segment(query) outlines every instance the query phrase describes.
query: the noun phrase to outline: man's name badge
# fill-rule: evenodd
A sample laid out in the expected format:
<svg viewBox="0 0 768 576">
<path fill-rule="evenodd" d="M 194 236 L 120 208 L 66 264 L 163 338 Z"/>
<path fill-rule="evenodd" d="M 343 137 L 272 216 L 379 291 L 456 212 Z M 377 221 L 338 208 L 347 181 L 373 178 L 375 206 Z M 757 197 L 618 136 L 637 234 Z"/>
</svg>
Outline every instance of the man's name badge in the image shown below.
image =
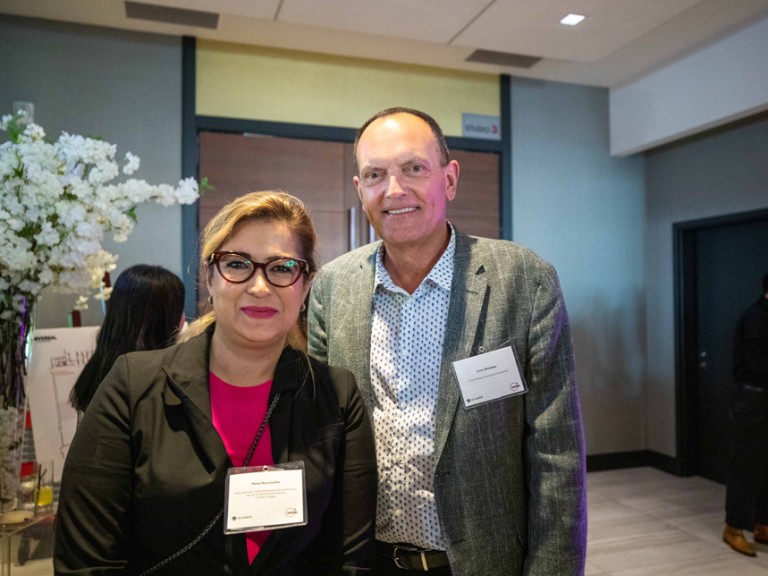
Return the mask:
<svg viewBox="0 0 768 576">
<path fill-rule="evenodd" d="M 511 396 L 519 395 L 527 392 L 527 387 L 521 376 L 515 356 L 511 346 L 503 348 L 454 362 L 453 367 L 461 392 L 465 407 L 469 408 L 489 402 Z"/>
<path fill-rule="evenodd" d="M 232 468 L 228 471 L 225 490 L 224 533 L 228 534 L 260 530 L 273 530 L 307 524 L 304 463 L 300 461 L 276 465 Z"/>
</svg>

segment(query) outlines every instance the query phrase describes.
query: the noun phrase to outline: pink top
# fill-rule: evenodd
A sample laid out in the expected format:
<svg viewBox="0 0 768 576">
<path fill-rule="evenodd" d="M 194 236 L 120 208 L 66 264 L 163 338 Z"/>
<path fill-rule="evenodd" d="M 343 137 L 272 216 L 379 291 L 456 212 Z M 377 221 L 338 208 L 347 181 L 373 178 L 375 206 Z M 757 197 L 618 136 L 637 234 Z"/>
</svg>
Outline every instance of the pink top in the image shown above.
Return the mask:
<svg viewBox="0 0 768 576">
<path fill-rule="evenodd" d="M 222 439 L 228 454 L 234 465 L 238 467 L 242 466 L 267 411 L 272 380 L 256 386 L 234 386 L 222 380 L 210 372 L 210 389 L 213 424 Z M 267 425 L 249 463 L 250 466 L 274 464 L 272 450 L 270 429 Z M 249 562 L 252 563 L 271 531 L 255 531 L 245 533 Z"/>
</svg>

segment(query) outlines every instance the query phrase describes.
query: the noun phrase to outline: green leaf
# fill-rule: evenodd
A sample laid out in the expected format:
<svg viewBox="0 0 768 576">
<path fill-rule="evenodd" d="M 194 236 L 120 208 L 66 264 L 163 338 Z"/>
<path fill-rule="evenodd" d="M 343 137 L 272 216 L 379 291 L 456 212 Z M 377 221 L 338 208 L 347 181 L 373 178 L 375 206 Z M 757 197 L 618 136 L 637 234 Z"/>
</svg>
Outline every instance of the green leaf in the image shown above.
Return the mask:
<svg viewBox="0 0 768 576">
<path fill-rule="evenodd" d="M 138 220 L 135 211 L 135 207 L 131 207 L 126 213 L 127 216 L 136 223 L 138 223 Z"/>
<path fill-rule="evenodd" d="M 11 142 L 15 143 L 19 143 L 19 137 L 23 131 L 22 127 L 18 123 L 19 116 L 15 116 L 8 124 L 7 129 L 8 136 Z"/>
<path fill-rule="evenodd" d="M 200 195 L 201 195 L 208 191 L 215 191 L 216 187 L 210 184 L 207 177 L 203 177 L 199 183 L 199 191 Z"/>
</svg>

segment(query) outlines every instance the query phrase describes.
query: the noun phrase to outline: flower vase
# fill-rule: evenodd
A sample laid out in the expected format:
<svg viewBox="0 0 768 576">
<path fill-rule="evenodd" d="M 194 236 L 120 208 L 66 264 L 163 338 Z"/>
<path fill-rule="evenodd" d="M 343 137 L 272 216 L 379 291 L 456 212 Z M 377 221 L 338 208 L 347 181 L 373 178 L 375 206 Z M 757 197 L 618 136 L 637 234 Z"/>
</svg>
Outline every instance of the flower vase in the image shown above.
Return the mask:
<svg viewBox="0 0 768 576">
<path fill-rule="evenodd" d="M 33 339 L 34 300 L 31 296 L 17 294 L 0 303 L 3 319 L 0 335 L 0 373 L 2 388 L 0 392 L 0 513 L 11 510 L 16 507 L 21 468 L 26 411 L 26 397 L 24 384 L 29 360 L 29 353 Z"/>
</svg>

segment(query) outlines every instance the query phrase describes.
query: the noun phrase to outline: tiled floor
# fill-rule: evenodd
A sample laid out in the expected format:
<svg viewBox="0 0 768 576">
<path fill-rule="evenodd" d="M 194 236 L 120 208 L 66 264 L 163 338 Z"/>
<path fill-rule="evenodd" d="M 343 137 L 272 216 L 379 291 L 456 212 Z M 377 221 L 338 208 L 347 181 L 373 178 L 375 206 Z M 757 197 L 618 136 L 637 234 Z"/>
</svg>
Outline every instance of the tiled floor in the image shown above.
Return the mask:
<svg viewBox="0 0 768 576">
<path fill-rule="evenodd" d="M 758 557 L 752 559 L 733 552 L 721 539 L 723 526 L 724 486 L 698 477 L 683 478 L 645 467 L 592 473 L 588 474 L 589 532 L 586 576 L 768 576 L 768 546 L 758 545 Z M 50 558 L 50 544 L 41 541 L 22 567 L 15 561 L 16 545 L 13 551 L 12 576 L 49 576 L 53 573 Z"/>
<path fill-rule="evenodd" d="M 768 576 L 768 546 L 757 545 L 758 558 L 749 558 L 733 551 L 721 540 L 724 523 L 725 489 L 723 485 L 698 477 L 677 477 L 652 468 L 634 468 L 588 474 L 589 533 L 586 576 L 670 576 L 685 575 L 708 576 Z"/>
</svg>

